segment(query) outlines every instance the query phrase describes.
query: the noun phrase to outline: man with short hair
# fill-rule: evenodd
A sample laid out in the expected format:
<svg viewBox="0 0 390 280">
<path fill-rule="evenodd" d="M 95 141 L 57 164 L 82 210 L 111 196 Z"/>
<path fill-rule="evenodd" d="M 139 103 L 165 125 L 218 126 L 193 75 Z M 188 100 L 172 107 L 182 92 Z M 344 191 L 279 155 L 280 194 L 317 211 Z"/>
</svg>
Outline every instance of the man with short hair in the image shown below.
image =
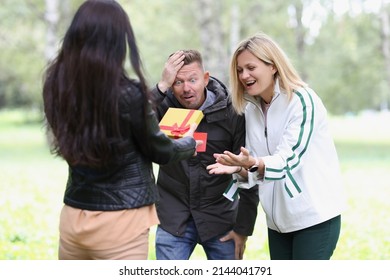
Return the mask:
<svg viewBox="0 0 390 280">
<path fill-rule="evenodd" d="M 196 157 L 173 164 L 160 166 L 157 182 L 160 197 L 157 206 L 158 215 L 160 222 L 156 234 L 156 259 L 182 260 L 189 259 L 196 245 L 201 244 L 209 260 L 236 259 L 242 259 L 244 253 L 247 237 L 252 235 L 257 214 L 258 200 L 257 188 L 246 190 L 240 190 L 239 197 L 231 201 L 222 195 L 232 181 L 232 175 L 210 175 L 205 167 L 215 162 L 213 154 L 229 150 L 239 154 L 240 147 L 245 146 L 245 118 L 236 114 L 232 108 L 227 89 L 224 84 L 204 70 L 201 54 L 195 50 L 180 50 L 171 55 L 166 62 L 162 73 L 162 77 L 153 92 L 157 102 L 157 115 L 160 120 L 170 107 L 200 110 L 205 114 L 196 131 L 207 133 L 206 152 L 198 152 Z"/>
</svg>

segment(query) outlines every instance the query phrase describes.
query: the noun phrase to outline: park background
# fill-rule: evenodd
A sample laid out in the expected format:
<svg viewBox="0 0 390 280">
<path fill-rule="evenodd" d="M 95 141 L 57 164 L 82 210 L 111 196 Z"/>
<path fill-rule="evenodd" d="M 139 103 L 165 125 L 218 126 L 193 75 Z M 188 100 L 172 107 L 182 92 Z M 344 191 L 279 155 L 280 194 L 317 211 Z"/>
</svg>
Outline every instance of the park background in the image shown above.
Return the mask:
<svg viewBox="0 0 390 280">
<path fill-rule="evenodd" d="M 339 243 L 332 260 L 390 260 L 390 184 L 388 178 L 390 171 L 390 20 L 390 0 L 220 0 L 150 0 L 118 0 L 128 13 L 135 32 L 150 85 L 157 83 L 167 56 L 179 48 L 197 48 L 203 53 L 206 67 L 212 74 L 227 83 L 230 55 L 239 41 L 259 31 L 264 31 L 273 37 L 289 55 L 302 76 L 323 100 L 328 110 L 331 129 L 339 156 L 349 206 L 342 216 L 342 228 Z M 0 259 L 43 260 L 57 259 L 58 233 L 58 222 L 67 175 L 67 167 L 64 161 L 50 154 L 43 124 L 41 89 L 43 72 L 46 64 L 55 54 L 74 12 L 83 0 L 3 0 L 0 11 Z M 254 235 L 248 239 L 245 260 L 269 260 L 264 215 L 260 206 Z M 150 259 L 154 259 L 154 227 L 151 231 Z M 199 246 L 191 259 L 206 259 Z"/>
</svg>

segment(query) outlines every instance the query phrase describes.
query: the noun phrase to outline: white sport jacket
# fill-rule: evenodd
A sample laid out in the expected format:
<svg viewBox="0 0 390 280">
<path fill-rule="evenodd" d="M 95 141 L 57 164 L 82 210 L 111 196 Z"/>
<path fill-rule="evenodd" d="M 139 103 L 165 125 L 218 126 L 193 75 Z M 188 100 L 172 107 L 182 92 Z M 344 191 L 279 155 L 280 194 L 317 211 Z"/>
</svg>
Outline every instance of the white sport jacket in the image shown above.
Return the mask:
<svg viewBox="0 0 390 280">
<path fill-rule="evenodd" d="M 242 188 L 248 188 L 258 185 L 260 201 L 265 212 L 268 227 L 279 232 L 287 233 L 318 224 L 339 215 L 345 207 L 345 201 L 337 153 L 327 125 L 327 112 L 322 102 L 315 92 L 309 88 L 302 88 L 295 92 L 290 102 L 286 94 L 281 92 L 277 81 L 275 88 L 275 93 L 268 111 L 266 121 L 259 100 L 251 96 L 246 96 L 247 104 L 245 112 L 246 122 L 246 147 L 253 156 L 261 157 L 265 164 L 265 171 L 264 178 L 260 178 L 257 172 L 249 173 L 248 181 L 244 182 L 236 176 Z"/>
</svg>

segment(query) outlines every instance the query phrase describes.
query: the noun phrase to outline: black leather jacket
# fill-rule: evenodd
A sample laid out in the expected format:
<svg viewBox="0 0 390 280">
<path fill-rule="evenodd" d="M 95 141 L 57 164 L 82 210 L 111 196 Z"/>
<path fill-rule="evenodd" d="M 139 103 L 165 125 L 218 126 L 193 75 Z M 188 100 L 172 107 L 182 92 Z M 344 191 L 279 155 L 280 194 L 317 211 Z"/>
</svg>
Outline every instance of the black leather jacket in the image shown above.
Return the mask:
<svg viewBox="0 0 390 280">
<path fill-rule="evenodd" d="M 256 188 L 240 191 L 240 199 L 233 202 L 222 196 L 232 179 L 232 175 L 210 175 L 206 169 L 208 165 L 215 163 L 214 153 L 221 153 L 226 150 L 231 151 L 237 154 L 245 143 L 245 118 L 236 114 L 228 97 L 227 88 L 219 81 L 211 76 L 207 89 L 216 95 L 215 103 L 203 110 L 204 116 L 196 131 L 208 133 L 206 152 L 199 152 L 196 156 L 187 160 L 160 166 L 157 183 L 161 199 L 156 204 L 161 227 L 173 235 L 180 236 L 184 233 L 187 221 L 191 217 L 195 222 L 201 241 L 205 241 L 209 239 L 225 233 L 231 229 L 240 234 L 246 236 L 252 235 L 257 214 L 257 209 L 259 200 Z M 161 93 L 157 87 L 152 91 L 158 103 L 158 116 L 160 120 L 169 107 L 183 108 L 170 91 L 165 94 Z"/>
<path fill-rule="evenodd" d="M 95 169 L 77 166 L 69 166 L 69 174 L 64 199 L 64 203 L 70 206 L 81 209 L 106 211 L 136 208 L 155 203 L 158 196 L 153 172 L 152 163 L 165 164 L 175 161 L 190 158 L 195 153 L 195 142 L 193 138 L 187 137 L 172 142 L 159 128 L 155 113 L 150 106 L 145 117 L 143 106 L 141 106 L 142 92 L 132 83 L 124 90 L 119 103 L 120 117 L 120 123 L 122 134 L 127 140 L 127 146 L 126 151 L 116 163 L 104 169 Z M 146 124 L 148 139 L 144 139 L 139 133 Z"/>
</svg>

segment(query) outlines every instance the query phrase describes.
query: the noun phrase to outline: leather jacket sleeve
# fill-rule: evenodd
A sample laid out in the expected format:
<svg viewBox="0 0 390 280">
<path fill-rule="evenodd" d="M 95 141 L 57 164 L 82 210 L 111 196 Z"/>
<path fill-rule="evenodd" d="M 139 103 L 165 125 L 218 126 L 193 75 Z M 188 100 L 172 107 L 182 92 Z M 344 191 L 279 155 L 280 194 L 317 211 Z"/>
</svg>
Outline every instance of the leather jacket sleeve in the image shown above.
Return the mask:
<svg viewBox="0 0 390 280">
<path fill-rule="evenodd" d="M 122 108 L 122 117 L 127 120 L 131 128 L 131 132 L 134 142 L 144 155 L 152 161 L 158 164 L 164 164 L 189 158 L 194 155 L 196 143 L 192 137 L 185 137 L 173 140 L 168 137 L 160 130 L 158 121 L 149 101 L 145 109 L 144 108 L 142 100 L 142 93 L 138 90 L 132 89 L 131 94 L 126 94 L 125 101 L 125 108 Z M 145 131 L 147 135 L 143 135 L 142 131 Z"/>
</svg>

